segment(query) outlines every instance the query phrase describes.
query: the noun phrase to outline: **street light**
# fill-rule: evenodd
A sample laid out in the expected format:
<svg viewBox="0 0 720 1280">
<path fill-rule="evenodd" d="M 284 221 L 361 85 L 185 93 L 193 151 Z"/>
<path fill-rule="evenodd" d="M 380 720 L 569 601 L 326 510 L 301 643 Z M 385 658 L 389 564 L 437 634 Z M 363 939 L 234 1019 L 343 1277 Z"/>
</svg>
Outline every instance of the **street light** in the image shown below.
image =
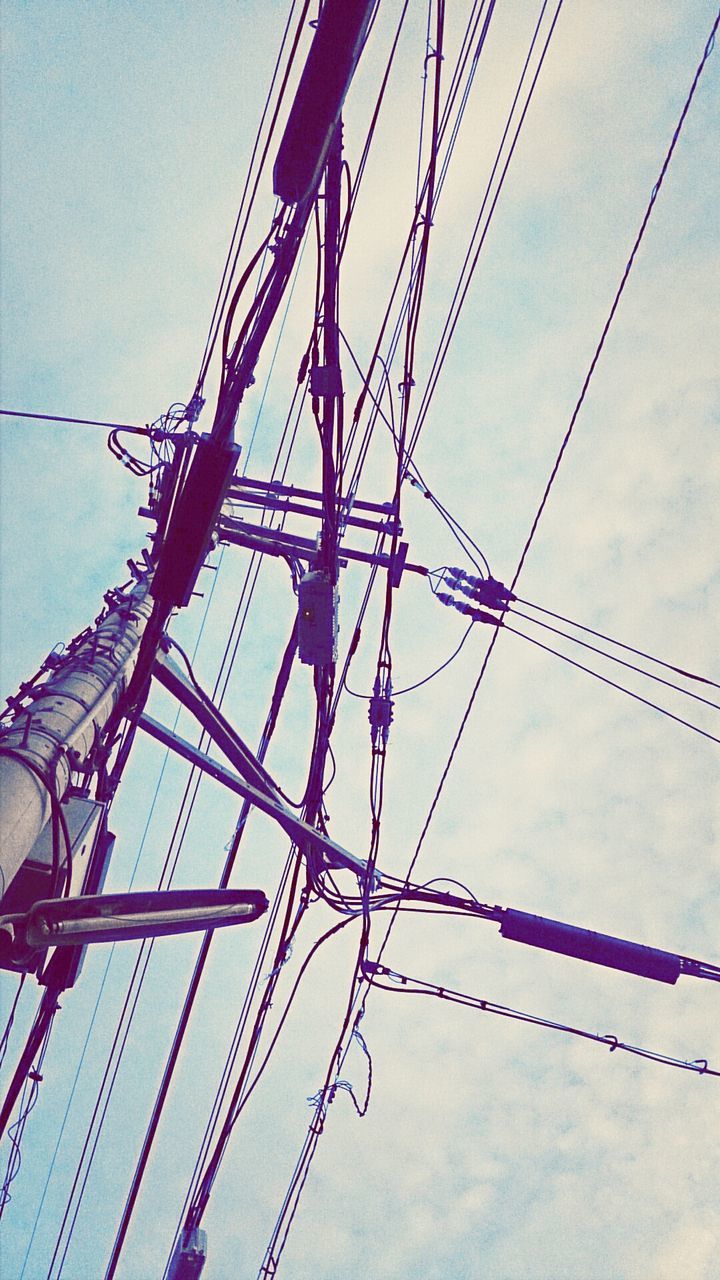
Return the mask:
<svg viewBox="0 0 720 1280">
<path fill-rule="evenodd" d="M 269 902 L 262 890 L 191 889 L 84 896 L 68 899 L 38 900 L 28 912 L 18 915 L 0 916 L 0 930 L 12 929 L 16 942 L 34 950 L 155 937 L 250 923 L 264 914 Z"/>
</svg>

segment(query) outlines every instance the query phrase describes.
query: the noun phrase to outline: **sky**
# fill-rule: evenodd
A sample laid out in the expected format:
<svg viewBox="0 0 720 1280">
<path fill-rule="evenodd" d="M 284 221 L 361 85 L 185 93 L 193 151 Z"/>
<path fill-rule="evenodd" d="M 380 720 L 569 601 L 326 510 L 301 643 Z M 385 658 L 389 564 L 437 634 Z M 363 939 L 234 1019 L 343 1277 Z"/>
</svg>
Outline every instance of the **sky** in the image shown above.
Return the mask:
<svg viewBox="0 0 720 1280">
<path fill-rule="evenodd" d="M 717 1280 L 720 1251 L 716 1081 L 426 997 L 372 992 L 361 1029 L 373 1059 L 371 1105 L 362 1120 L 343 1091 L 334 1100 L 278 1273 L 299 1280 L 364 1277 L 481 1280 Z M 4 7 L 2 407 L 142 424 L 191 394 L 269 76 L 287 11 L 285 4 L 29 3 Z M 428 485 L 483 549 L 497 578 L 511 580 L 716 15 L 708 0 L 633 5 L 565 0 L 414 457 Z M 689 670 L 717 679 L 718 513 L 717 50 L 708 61 L 517 589 L 520 596 Z M 718 963 L 717 745 L 509 633 L 497 643 L 420 854 L 415 878 L 456 877 L 479 897 Z M 138 947 L 91 948 L 78 986 L 62 998 L 3 1227 L 2 1274 L 92 1280 L 104 1269 L 196 952 L 197 939 L 179 937 L 154 948 L 63 1267 L 48 1271 Z M 83 629 L 145 541 L 145 488 L 109 455 L 101 429 L 0 420 L 2 689 L 10 695 L 56 644 Z M 472 918 L 401 916 L 384 960 L 395 971 L 681 1058 L 720 1064 L 716 987 L 686 978 L 671 987 L 517 946 Z M 352 925 L 313 960 L 264 1078 L 232 1136 L 207 1213 L 207 1280 L 257 1275 L 341 1021 L 357 944 Z M 161 1276 L 261 935 L 250 926 L 218 936 L 117 1275 L 126 1280 Z M 370 355 L 413 208 L 427 7 L 412 4 L 342 265 L 341 327 L 361 363 Z M 498 0 L 433 230 L 413 393 L 420 399 L 540 4 Z M 489 636 L 477 627 L 447 671 L 394 705 L 379 866 L 404 875 L 484 656 Z M 188 772 L 148 740 L 139 742 L 111 815 L 117 839 L 107 890 L 157 884 Z M 295 608 L 286 565 L 263 563 L 222 707 L 246 740 L 256 742 Z M 250 476 L 267 476 L 311 322 L 315 250 L 307 245 L 272 366 L 278 322 L 236 426 Z M 457 648 L 465 622 L 434 600 L 424 579 L 407 574 L 395 596 L 392 647 L 396 689 L 423 679 Z M 362 857 L 369 839 L 367 703 L 343 697 L 334 738 L 338 773 L 327 796 L 331 836 Z M 247 571 L 243 552 L 228 548 L 198 584 L 204 595 L 173 623 L 173 635 L 196 652 L 196 674 L 211 687 Z M 203 783 L 177 860 L 177 885 L 216 884 L 237 814 L 234 796 Z M 301 793 L 313 730 L 310 673 L 297 667 L 267 763 L 290 795 Z M 354 174 L 400 4 L 384 0 L 344 111 L 346 156 Z M 718 712 L 517 621 L 522 629 L 717 736 Z M 405 485 L 402 514 L 412 562 L 472 568 L 420 492 Z M 234 883 L 274 892 L 288 847 L 268 818 L 253 816 Z M 388 435 L 376 429 L 360 496 L 382 502 L 391 497 L 395 459 Z M 350 688 L 367 693 L 374 675 L 380 612 L 375 601 L 349 674 Z M 310 944 L 333 920 L 320 904 L 310 911 L 277 993 L 279 1012 Z M 320 462 L 313 422 L 305 413 L 289 475 L 296 484 L 317 484 Z M 340 640 L 347 646 L 366 577 L 353 566 L 341 578 Z M 26 982 L 3 1073 L 12 1071 L 38 997 Z M 274 211 L 269 176 L 259 190 L 245 257 L 263 237 Z M 448 4 L 444 71 L 448 76 L 470 6 Z M 362 1097 L 368 1066 L 355 1045 L 342 1071 Z M 171 725 L 176 710 L 160 690 L 149 712 Z M 348 404 L 360 385 L 346 355 L 342 363 Z M 216 387 L 212 371 L 201 428 L 209 429 Z M 7 1010 L 17 982 L 3 975 L 0 993 Z"/>
</svg>

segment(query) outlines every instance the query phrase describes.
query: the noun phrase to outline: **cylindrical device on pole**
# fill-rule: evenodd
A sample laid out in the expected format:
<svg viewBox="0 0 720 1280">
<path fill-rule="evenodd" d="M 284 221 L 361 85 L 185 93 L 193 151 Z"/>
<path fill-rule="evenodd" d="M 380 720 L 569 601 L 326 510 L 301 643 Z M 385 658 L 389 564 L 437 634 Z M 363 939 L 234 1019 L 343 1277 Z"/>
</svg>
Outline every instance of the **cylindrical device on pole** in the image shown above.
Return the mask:
<svg viewBox="0 0 720 1280">
<path fill-rule="evenodd" d="M 0 896 L 4 895 L 52 814 L 51 794 L 61 801 L 67 790 L 73 771 L 85 765 L 130 681 L 137 659 L 141 637 L 153 605 L 148 596 L 150 578 L 148 574 L 114 604 L 91 632 L 74 647 L 37 691 L 30 706 L 23 708 L 11 723 L 0 730 Z"/>
<path fill-rule="evenodd" d="M 319 183 L 333 134 L 363 46 L 376 0 L 325 0 L 315 34 L 290 112 L 273 171 L 274 192 L 287 204 L 295 204 L 313 195 Z"/>
</svg>

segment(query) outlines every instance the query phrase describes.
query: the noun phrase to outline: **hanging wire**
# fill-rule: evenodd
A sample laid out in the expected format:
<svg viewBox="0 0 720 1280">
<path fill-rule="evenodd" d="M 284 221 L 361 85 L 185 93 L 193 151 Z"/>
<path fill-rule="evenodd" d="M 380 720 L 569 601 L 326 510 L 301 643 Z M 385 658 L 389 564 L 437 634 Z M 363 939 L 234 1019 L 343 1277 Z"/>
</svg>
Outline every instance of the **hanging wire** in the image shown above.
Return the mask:
<svg viewBox="0 0 720 1280">
<path fill-rule="evenodd" d="M 677 665 L 671 664 L 635 647 L 631 646 L 605 634 L 534 603 L 525 600 L 520 597 L 516 597 L 517 602 L 582 631 L 604 641 L 656 664 L 687 679 L 720 689 L 720 684 L 713 680 L 696 674 Z M 712 703 L 708 705 L 717 705 Z"/>
<path fill-rule="evenodd" d="M 518 610 L 511 606 L 507 609 L 507 614 L 521 618 L 552 633 L 570 641 L 617 664 L 644 676 L 653 681 L 682 694 L 714 709 L 720 711 L 720 704 L 715 702 L 643 668 L 638 666 L 566 632 Z M 713 683 L 708 680 L 703 683 Z"/>
<path fill-rule="evenodd" d="M 618 305 L 663 180 L 703 69 L 712 50 L 720 17 L 719 12 L 714 24 L 702 58 L 696 72 L 657 182 L 654 187 L 637 237 L 595 352 L 574 411 L 520 557 L 510 588 L 514 592 L 568 443 Z M 434 794 L 408 870 L 408 878 L 412 875 L 438 804 L 486 671 L 501 628 L 497 627 L 493 632 Z M 381 957 L 394 923 L 395 916 L 390 922 L 379 956 Z M 558 7 L 554 21 L 560 12 Z"/>
<path fill-rule="evenodd" d="M 23 973 L 19 976 L 19 981 L 2 1036 L 0 1039 L 0 1067 L 1 1067 L 6 1054 L 10 1036 L 14 1022 L 18 1004 L 27 975 Z"/>
<path fill-rule="evenodd" d="M 409 977 L 379 965 L 368 966 L 369 981 L 371 986 L 394 994 L 413 995 L 426 995 L 515 1021 L 557 1031 L 592 1042 L 608 1048 L 610 1052 L 621 1051 L 652 1061 L 703 1076 L 720 1077 L 720 1071 L 710 1067 L 706 1059 L 684 1060 L 663 1053 L 634 1046 L 619 1040 L 613 1033 L 598 1034 L 537 1015 L 520 1011 L 483 998 L 470 995 L 420 979 Z M 378 981 L 378 976 L 389 978 L 389 982 Z"/>
</svg>

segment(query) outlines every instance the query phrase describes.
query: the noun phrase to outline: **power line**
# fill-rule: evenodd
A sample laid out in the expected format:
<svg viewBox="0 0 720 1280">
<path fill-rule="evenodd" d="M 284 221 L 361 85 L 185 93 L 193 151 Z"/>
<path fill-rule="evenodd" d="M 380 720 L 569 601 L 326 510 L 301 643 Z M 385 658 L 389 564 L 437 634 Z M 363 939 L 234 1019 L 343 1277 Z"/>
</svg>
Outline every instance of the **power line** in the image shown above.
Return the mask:
<svg viewBox="0 0 720 1280">
<path fill-rule="evenodd" d="M 56 1244 L 51 1269 L 55 1261 L 81 1169 L 106 1082 L 110 1082 L 74 1212 L 56 1280 L 59 1280 L 70 1243 L 119 1068 L 153 949 L 153 940 L 142 944 L 130 981 L 128 992 L 106 1067 L 95 1111 L 91 1120 L 80 1161 Z M 260 566 L 260 557 L 254 552 L 250 562 L 212 696 L 220 704 L 224 696 L 250 606 Z M 161 875 L 160 883 L 171 883 L 189 824 L 193 808 L 201 782 L 200 776 L 191 771 L 183 795 Z M 289 415 L 281 437 L 276 460 L 277 467 L 290 424 Z M 297 422 L 291 436 L 291 446 L 285 464 L 287 468 L 297 429 Z M 137 989 L 130 1005 L 132 989 L 137 979 Z M 217 582 L 215 574 L 208 608 Z M 117 1059 L 110 1075 L 113 1057 L 117 1048 Z M 226 665 L 228 670 L 221 688 L 223 670 Z M 168 873 L 174 845 L 175 849 L 174 859 Z M 240 620 L 243 603 L 246 610 Z M 126 1022 L 123 1034 L 122 1025 L 124 1018 Z M 203 624 L 208 612 L 206 607 Z M 254 570 L 254 579 L 249 582 Z"/>
<path fill-rule="evenodd" d="M 566 449 L 571 437 L 588 389 L 597 365 L 644 235 L 658 195 L 660 191 L 701 75 L 714 47 L 716 34 L 720 20 L 720 12 L 718 12 L 675 129 L 658 178 L 653 188 L 638 232 L 585 378 L 577 401 L 521 555 L 511 587 L 513 590 L 520 575 L 546 505 Z"/>
<path fill-rule="evenodd" d="M 691 672 L 677 665 L 669 663 L 635 647 L 631 646 L 590 627 L 573 620 L 553 611 L 516 596 L 518 602 L 585 632 L 665 668 L 688 679 L 716 688 L 720 688 L 720 684 L 713 680 Z"/>
<path fill-rule="evenodd" d="M 393 689 L 391 695 L 395 698 L 415 690 L 425 685 L 447 668 L 460 653 L 475 623 L 471 621 L 457 646 L 449 657 L 429 674 L 418 681 L 402 689 Z M 346 691 L 352 696 L 362 700 L 368 700 L 373 696 L 369 694 L 360 694 L 351 689 L 345 684 Z"/>
<path fill-rule="evenodd" d="M 564 631 L 544 622 L 510 606 L 506 613 L 519 617 L 572 642 L 611 661 L 691 698 L 716 710 L 720 710 L 719 704 L 679 685 L 642 668 Z"/>
<path fill-rule="evenodd" d="M 632 698 L 657 711 L 661 714 L 712 741 L 720 744 L 720 738 L 660 706 L 592 669 L 587 667 L 559 651 L 502 622 L 502 629 L 519 636 L 527 641 L 586 673 Z"/>
<path fill-rule="evenodd" d="M 658 1052 L 634 1046 L 619 1040 L 613 1033 L 598 1034 L 537 1015 L 526 1013 L 483 998 L 470 995 L 420 979 L 413 978 L 396 972 L 384 966 L 368 964 L 364 967 L 371 986 L 396 994 L 413 995 L 427 995 L 516 1021 L 557 1031 L 593 1042 L 608 1048 L 610 1052 L 621 1051 L 696 1074 L 720 1077 L 720 1070 L 712 1069 L 704 1058 L 688 1061 Z M 377 981 L 376 974 L 389 979 L 394 985 Z"/>
<path fill-rule="evenodd" d="M 408 452 L 413 454 L 451 341 L 499 199 L 556 25 L 564 0 L 559 1 L 542 49 L 514 135 L 469 269 L 468 264 L 482 220 L 512 121 L 541 28 L 548 0 L 544 0 L 495 158 L 451 303 L 414 427 Z"/>
<path fill-rule="evenodd" d="M 134 434 L 148 434 L 150 429 L 149 424 L 142 426 L 107 421 L 93 420 L 7 409 L 0 409 L 0 415 L 20 419 L 30 419 L 67 424 L 90 425 L 112 430 L 120 430 Z"/>
<path fill-rule="evenodd" d="M 238 231 L 250 184 L 252 171 L 282 58 L 296 2 L 292 1 L 255 139 L 221 280 L 214 307 L 196 386 L 198 394 L 202 388 L 217 339 L 224 310 L 228 300 L 234 275 L 262 174 L 309 7 L 309 0 L 304 0 L 293 39 L 277 100 L 257 170 L 253 187 L 246 210 L 242 230 Z"/>
<path fill-rule="evenodd" d="M 603 330 L 578 400 L 521 555 L 509 589 L 514 590 L 521 573 L 561 461 L 570 438 L 592 376 L 647 224 L 657 195 L 661 186 L 701 73 L 712 50 L 720 17 L 718 13 L 677 125 L 658 180 L 654 188 L 629 260 Z M 499 626 L 493 633 L 434 794 L 408 872 L 408 880 L 413 871 L 440 798 L 500 632 Z M 395 919 L 393 915 L 380 952 L 381 957 Z"/>
</svg>

